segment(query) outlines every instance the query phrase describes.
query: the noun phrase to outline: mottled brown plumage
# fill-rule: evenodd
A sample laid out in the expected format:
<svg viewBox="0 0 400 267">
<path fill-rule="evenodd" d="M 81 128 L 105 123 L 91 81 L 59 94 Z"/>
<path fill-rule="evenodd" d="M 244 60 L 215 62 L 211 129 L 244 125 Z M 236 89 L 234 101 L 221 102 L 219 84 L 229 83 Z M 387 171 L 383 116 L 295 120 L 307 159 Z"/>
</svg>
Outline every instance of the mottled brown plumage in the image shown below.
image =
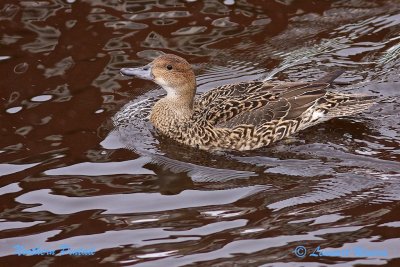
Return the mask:
<svg viewBox="0 0 400 267">
<path fill-rule="evenodd" d="M 141 68 L 125 68 L 120 71 L 125 75 L 131 75 L 152 80 L 163 87 L 167 92 L 167 96 L 158 101 L 152 108 L 150 120 L 155 127 L 163 134 L 183 144 L 206 150 L 250 150 L 268 145 L 303 129 L 336 117 L 352 115 L 361 112 L 374 103 L 374 97 L 368 96 L 327 92 L 328 81 L 309 83 L 274 83 L 257 81 L 226 85 L 215 88 L 195 98 L 196 86 L 195 77 L 190 65 L 186 60 L 175 55 L 167 54 L 157 58 L 149 64 Z"/>
</svg>

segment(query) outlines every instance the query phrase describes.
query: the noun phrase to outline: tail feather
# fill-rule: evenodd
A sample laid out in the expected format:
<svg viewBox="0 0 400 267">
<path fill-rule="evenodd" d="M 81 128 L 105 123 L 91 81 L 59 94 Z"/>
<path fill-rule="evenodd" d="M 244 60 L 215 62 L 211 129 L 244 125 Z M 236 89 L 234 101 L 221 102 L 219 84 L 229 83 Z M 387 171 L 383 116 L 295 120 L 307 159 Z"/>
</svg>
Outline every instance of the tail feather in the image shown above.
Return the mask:
<svg viewBox="0 0 400 267">
<path fill-rule="evenodd" d="M 345 72 L 344 70 L 337 70 L 329 73 L 317 80 L 315 83 L 325 83 L 332 84 L 335 79 L 339 77 L 339 76 Z"/>
<path fill-rule="evenodd" d="M 348 116 L 360 113 L 366 110 L 372 106 L 376 101 L 377 97 L 375 96 L 359 95 L 351 95 L 343 94 L 342 96 L 348 100 L 340 103 L 336 107 L 329 110 L 326 115 L 330 118 L 346 116 Z"/>
</svg>

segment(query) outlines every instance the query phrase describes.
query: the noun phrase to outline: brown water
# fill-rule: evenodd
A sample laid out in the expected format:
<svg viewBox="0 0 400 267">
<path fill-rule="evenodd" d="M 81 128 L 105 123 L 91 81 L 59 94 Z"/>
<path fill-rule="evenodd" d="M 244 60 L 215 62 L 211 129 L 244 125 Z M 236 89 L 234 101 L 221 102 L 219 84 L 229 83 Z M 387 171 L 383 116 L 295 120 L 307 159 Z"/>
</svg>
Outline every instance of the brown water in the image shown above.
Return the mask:
<svg viewBox="0 0 400 267">
<path fill-rule="evenodd" d="M 1 215 L 0 266 L 60 266 L 64 265 L 177 266 L 193 265 L 206 266 L 368 266 L 375 265 L 400 266 L 400 2 L 396 0 L 366 1 L 359 0 L 323 1 L 284 0 L 280 1 L 173 1 L 60 0 L 24 1 L 2 0 L 0 4 L 0 189 Z M 118 73 L 121 67 L 145 64 L 161 52 L 175 53 L 192 62 L 198 77 L 199 93 L 226 83 L 258 79 L 289 81 L 311 81 L 336 68 L 344 68 L 347 72 L 338 80 L 351 85 L 337 85 L 332 90 L 380 95 L 380 101 L 372 109 L 355 117 L 336 119 L 309 129 L 271 147 L 251 152 L 209 154 L 177 145 L 152 134 L 147 123 L 139 119 L 125 130 L 113 129 L 111 119 L 127 102 L 140 103 L 164 93 L 151 82 L 124 78 Z M 28 249 L 37 248 L 55 250 L 58 255 L 17 256 L 15 244 Z M 95 248 L 94 255 L 77 256 L 59 255 L 62 244 L 74 249 Z M 342 251 L 342 255 L 313 257 L 309 255 L 319 246 L 321 250 Z M 302 259 L 294 253 L 297 246 L 304 246 L 308 253 Z"/>
</svg>

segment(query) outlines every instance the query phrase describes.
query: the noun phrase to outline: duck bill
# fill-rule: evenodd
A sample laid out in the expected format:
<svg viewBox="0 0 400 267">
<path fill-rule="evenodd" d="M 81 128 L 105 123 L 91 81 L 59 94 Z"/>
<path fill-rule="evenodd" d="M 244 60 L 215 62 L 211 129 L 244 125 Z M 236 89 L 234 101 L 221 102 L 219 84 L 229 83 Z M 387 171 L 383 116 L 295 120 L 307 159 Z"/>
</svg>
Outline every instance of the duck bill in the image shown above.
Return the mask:
<svg viewBox="0 0 400 267">
<path fill-rule="evenodd" d="M 151 66 L 149 65 L 147 65 L 142 67 L 136 68 L 122 68 L 120 71 L 120 73 L 126 76 L 135 76 L 144 79 L 149 80 L 153 80 L 154 77 L 153 76 L 151 72 Z"/>
</svg>

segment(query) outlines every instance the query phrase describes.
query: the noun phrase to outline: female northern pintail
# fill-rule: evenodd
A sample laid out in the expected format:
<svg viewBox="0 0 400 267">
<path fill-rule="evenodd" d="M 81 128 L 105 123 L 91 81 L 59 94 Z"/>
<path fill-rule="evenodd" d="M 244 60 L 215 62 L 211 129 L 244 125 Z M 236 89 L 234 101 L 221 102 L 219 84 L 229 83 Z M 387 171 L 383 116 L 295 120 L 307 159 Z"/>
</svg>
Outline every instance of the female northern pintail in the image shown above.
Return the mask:
<svg viewBox="0 0 400 267">
<path fill-rule="evenodd" d="M 154 81 L 166 91 L 167 95 L 155 103 L 150 114 L 150 120 L 157 130 L 163 134 L 183 144 L 205 150 L 250 150 L 262 147 L 309 127 L 336 117 L 352 115 L 360 112 L 371 106 L 374 102 L 374 96 L 335 93 L 326 91 L 329 84 L 337 75 L 327 82 L 321 80 L 316 82 L 292 82 L 276 83 L 256 81 L 225 85 L 221 86 L 195 97 L 196 89 L 195 75 L 189 63 L 183 58 L 170 54 L 166 54 L 158 57 L 146 66 L 138 68 L 124 68 L 120 70 L 123 75 L 133 76 Z"/>
</svg>

